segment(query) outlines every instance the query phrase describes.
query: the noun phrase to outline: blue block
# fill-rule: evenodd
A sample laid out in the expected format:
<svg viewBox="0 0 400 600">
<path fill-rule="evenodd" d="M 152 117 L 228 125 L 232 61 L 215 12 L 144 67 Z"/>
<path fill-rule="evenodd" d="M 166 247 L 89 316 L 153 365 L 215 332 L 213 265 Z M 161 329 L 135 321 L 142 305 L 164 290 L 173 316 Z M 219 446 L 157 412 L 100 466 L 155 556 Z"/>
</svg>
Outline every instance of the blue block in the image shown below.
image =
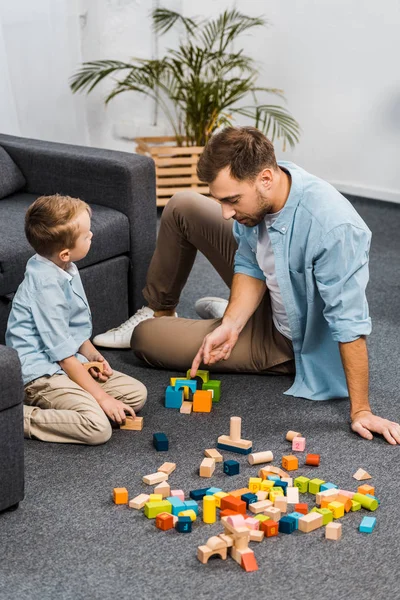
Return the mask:
<svg viewBox="0 0 400 600">
<path fill-rule="evenodd" d="M 376 518 L 374 517 L 363 517 L 363 518 L 359 527 L 359 531 L 362 532 L 368 533 L 372 533 L 373 530 L 376 524 Z"/>
<path fill-rule="evenodd" d="M 365 496 L 376 500 L 378 503 L 379 506 L 380 504 L 380 500 L 374 496 L 370 494 L 365 494 Z"/>
<path fill-rule="evenodd" d="M 179 516 L 178 519 L 177 523 L 175 525 L 176 530 L 181 533 L 187 533 L 192 531 L 192 522 L 189 516 Z"/>
<path fill-rule="evenodd" d="M 291 515 L 286 515 L 295 519 L 295 528 L 297 531 L 298 527 L 298 523 L 299 519 L 303 517 L 304 515 L 303 513 L 293 512 L 289 514 Z"/>
<path fill-rule="evenodd" d="M 223 462 L 223 469 L 224 473 L 230 476 L 234 475 L 239 474 L 240 468 L 240 463 L 234 460 L 228 460 Z"/>
<path fill-rule="evenodd" d="M 180 409 L 183 403 L 184 393 L 183 389 L 176 390 L 171 386 L 167 386 L 165 394 L 165 408 L 171 408 Z"/>
<path fill-rule="evenodd" d="M 156 449 L 158 451 L 167 451 L 168 449 L 168 440 L 167 436 L 163 433 L 159 432 L 161 433 L 154 433 L 153 436 L 153 445 Z"/>
<path fill-rule="evenodd" d="M 186 509 L 185 503 L 178 498 L 176 497 L 168 497 L 167 499 L 170 503 L 172 507 L 171 514 L 178 516 L 178 514 Z"/>
<path fill-rule="evenodd" d="M 329 489 L 338 489 L 338 486 L 332 483 L 328 482 L 321 484 L 320 488 L 320 492 L 325 491 Z"/>
<path fill-rule="evenodd" d="M 250 493 L 246 493 L 241 496 L 241 500 L 242 500 L 246 503 L 247 509 L 250 503 L 251 504 L 258 501 L 258 498 L 256 494 Z"/>
<path fill-rule="evenodd" d="M 281 487 L 283 489 L 284 495 L 286 495 L 286 491 L 288 484 L 287 482 L 279 480 L 276 480 L 275 483 L 275 487 Z"/>
<path fill-rule="evenodd" d="M 177 391 L 181 389 L 183 389 L 183 387 L 188 387 L 191 391 L 193 394 L 197 389 L 197 381 L 193 380 L 189 380 L 177 379 L 175 383 L 175 390 Z"/>
<path fill-rule="evenodd" d="M 232 452 L 241 454 L 246 455 L 251 453 L 252 451 L 252 446 L 248 449 L 244 449 L 238 448 L 237 447 L 226 444 L 222 444 L 218 442 L 217 444 L 217 448 Z"/>
<path fill-rule="evenodd" d="M 197 516 L 199 513 L 199 506 L 195 500 L 186 500 L 188 501 L 184 501 L 185 509 L 183 510 L 193 510 L 196 514 Z"/>
<path fill-rule="evenodd" d="M 290 534 L 295 530 L 296 526 L 296 519 L 294 518 L 290 515 L 286 515 L 282 517 L 281 517 L 278 523 L 278 528 L 279 532 L 283 533 Z"/>
<path fill-rule="evenodd" d="M 206 495 L 214 495 L 214 494 L 222 491 L 222 488 L 212 487 L 208 489 Z"/>
<path fill-rule="evenodd" d="M 267 478 L 269 480 L 276 482 L 280 481 L 280 477 L 276 475 L 268 475 Z"/>
<path fill-rule="evenodd" d="M 210 488 L 202 488 L 204 489 L 199 489 L 190 491 L 189 495 L 193 500 L 198 501 L 202 500 L 203 498 L 207 493 L 207 490 Z"/>
</svg>

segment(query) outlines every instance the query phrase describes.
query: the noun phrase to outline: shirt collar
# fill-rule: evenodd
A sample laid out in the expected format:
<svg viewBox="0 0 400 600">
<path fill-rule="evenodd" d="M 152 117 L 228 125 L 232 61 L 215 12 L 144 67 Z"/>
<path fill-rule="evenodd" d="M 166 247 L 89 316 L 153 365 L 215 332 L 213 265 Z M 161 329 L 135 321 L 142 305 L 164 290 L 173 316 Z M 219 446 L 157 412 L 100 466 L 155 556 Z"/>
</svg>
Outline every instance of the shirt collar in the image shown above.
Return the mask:
<svg viewBox="0 0 400 600">
<path fill-rule="evenodd" d="M 303 196 L 304 188 L 302 177 L 299 169 L 293 163 L 284 161 L 279 161 L 279 166 L 290 173 L 291 179 L 291 186 L 289 194 L 284 207 L 282 208 L 278 217 L 270 227 L 285 235 L 287 232 L 293 220 L 296 208 Z"/>
<path fill-rule="evenodd" d="M 65 270 L 60 268 L 54 262 L 50 260 L 45 257 L 38 254 L 35 254 L 33 258 L 40 262 L 41 262 L 56 269 L 58 273 L 65 277 L 70 282 L 76 274 L 77 274 L 78 270 L 75 264 L 71 262 Z"/>
</svg>

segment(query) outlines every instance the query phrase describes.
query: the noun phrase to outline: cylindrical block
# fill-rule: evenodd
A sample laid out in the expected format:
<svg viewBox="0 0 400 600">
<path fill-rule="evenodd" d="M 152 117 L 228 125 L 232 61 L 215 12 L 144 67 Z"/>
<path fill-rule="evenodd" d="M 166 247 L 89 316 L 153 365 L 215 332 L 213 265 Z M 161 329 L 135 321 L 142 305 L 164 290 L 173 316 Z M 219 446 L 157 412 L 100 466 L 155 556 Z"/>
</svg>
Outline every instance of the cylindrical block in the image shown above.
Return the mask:
<svg viewBox="0 0 400 600">
<path fill-rule="evenodd" d="M 370 498 L 365 495 L 360 493 L 356 493 L 353 497 L 353 501 L 359 502 L 363 508 L 373 511 L 377 509 L 379 504 L 378 505 L 378 501 L 374 498 Z"/>
<path fill-rule="evenodd" d="M 263 451 L 265 452 L 261 452 L 250 454 L 248 456 L 248 461 L 250 465 L 265 463 L 273 461 L 273 455 L 272 451 Z"/>
<path fill-rule="evenodd" d="M 216 522 L 216 501 L 215 497 L 210 495 L 209 496 L 205 495 L 203 499 L 203 522 L 210 524 Z"/>
<path fill-rule="evenodd" d="M 242 418 L 233 416 L 230 420 L 230 439 L 233 441 L 239 441 L 241 438 L 241 419 Z"/>
<path fill-rule="evenodd" d="M 301 437 L 301 433 L 290 430 L 290 431 L 287 432 L 286 436 L 286 440 L 292 442 L 295 437 Z"/>
</svg>

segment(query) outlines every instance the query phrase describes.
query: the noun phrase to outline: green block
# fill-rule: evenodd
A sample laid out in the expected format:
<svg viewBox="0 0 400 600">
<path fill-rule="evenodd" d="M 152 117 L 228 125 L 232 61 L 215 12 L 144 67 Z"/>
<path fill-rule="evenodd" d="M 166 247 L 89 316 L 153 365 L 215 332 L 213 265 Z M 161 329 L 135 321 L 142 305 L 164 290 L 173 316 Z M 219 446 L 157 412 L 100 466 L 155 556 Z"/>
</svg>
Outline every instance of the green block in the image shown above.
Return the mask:
<svg viewBox="0 0 400 600">
<path fill-rule="evenodd" d="M 308 481 L 308 492 L 315 495 L 320 491 L 320 486 L 326 481 L 316 478 Z"/>
<path fill-rule="evenodd" d="M 262 514 L 258 514 L 253 517 L 251 517 L 260 521 L 260 523 L 270 519 L 271 518 L 267 516 Z"/>
<path fill-rule="evenodd" d="M 371 497 L 367 497 L 366 495 L 358 493 L 356 493 L 353 497 L 353 501 L 358 502 L 360 503 L 362 507 L 368 510 L 373 511 L 377 509 L 379 505 L 377 500 L 376 499 Z"/>
<path fill-rule="evenodd" d="M 172 513 L 172 504 L 168 501 L 164 500 L 164 501 L 151 502 L 147 502 L 144 507 L 144 513 L 147 518 L 152 519 L 157 517 L 157 515 L 163 512 Z"/>
<path fill-rule="evenodd" d="M 310 480 L 309 478 L 302 476 L 300 476 L 294 479 L 294 486 L 299 488 L 300 493 L 306 493 L 308 490 L 308 483 Z"/>
<path fill-rule="evenodd" d="M 318 508 L 317 511 L 318 513 L 322 514 L 323 518 L 323 524 L 324 526 L 333 521 L 333 513 L 327 508 Z"/>
<path fill-rule="evenodd" d="M 210 380 L 206 383 L 203 383 L 202 390 L 211 390 L 213 393 L 212 402 L 219 402 L 220 400 L 221 388 L 221 381 L 219 380 Z"/>
<path fill-rule="evenodd" d="M 209 371 L 205 370 L 198 370 L 196 373 L 195 377 L 199 377 L 202 379 L 203 383 L 207 383 L 209 380 Z M 190 379 L 191 379 L 190 374 L 190 369 L 188 369 L 187 374 L 187 378 Z"/>
<path fill-rule="evenodd" d="M 357 511 L 361 509 L 361 504 L 359 502 L 352 500 L 351 512 L 352 511 Z"/>
</svg>

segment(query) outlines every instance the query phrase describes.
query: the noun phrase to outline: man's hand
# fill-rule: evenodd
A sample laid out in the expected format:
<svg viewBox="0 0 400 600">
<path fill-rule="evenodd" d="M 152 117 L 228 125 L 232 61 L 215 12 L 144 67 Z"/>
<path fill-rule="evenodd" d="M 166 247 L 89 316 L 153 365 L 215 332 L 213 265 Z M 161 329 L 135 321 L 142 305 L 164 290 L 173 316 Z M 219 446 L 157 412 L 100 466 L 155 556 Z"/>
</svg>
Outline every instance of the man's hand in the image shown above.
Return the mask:
<svg viewBox="0 0 400 600">
<path fill-rule="evenodd" d="M 121 425 L 126 419 L 126 413 L 129 413 L 134 418 L 136 417 L 134 410 L 128 405 L 119 400 L 118 400 L 107 394 L 101 399 L 97 401 L 98 403 L 107 416 L 112 420 Z"/>
<path fill-rule="evenodd" d="M 371 411 L 365 410 L 357 412 L 352 418 L 351 429 L 362 437 L 369 440 L 373 439 L 372 432 L 380 434 L 392 445 L 400 444 L 400 424 L 388 420 L 375 415 Z"/>
<path fill-rule="evenodd" d="M 96 354 L 91 357 L 91 362 L 101 362 L 103 365 L 103 372 L 101 373 L 94 368 L 89 369 L 89 373 L 94 379 L 100 383 L 105 383 L 113 373 L 113 372 L 109 364 L 101 354 L 97 352 Z"/>
<path fill-rule="evenodd" d="M 222 360 L 227 360 L 229 357 L 237 341 L 239 335 L 237 329 L 234 327 L 223 323 L 212 332 L 205 337 L 201 346 L 197 354 L 194 359 L 191 367 L 190 376 L 195 377 L 196 372 L 202 362 L 205 364 L 213 364 Z"/>
</svg>

